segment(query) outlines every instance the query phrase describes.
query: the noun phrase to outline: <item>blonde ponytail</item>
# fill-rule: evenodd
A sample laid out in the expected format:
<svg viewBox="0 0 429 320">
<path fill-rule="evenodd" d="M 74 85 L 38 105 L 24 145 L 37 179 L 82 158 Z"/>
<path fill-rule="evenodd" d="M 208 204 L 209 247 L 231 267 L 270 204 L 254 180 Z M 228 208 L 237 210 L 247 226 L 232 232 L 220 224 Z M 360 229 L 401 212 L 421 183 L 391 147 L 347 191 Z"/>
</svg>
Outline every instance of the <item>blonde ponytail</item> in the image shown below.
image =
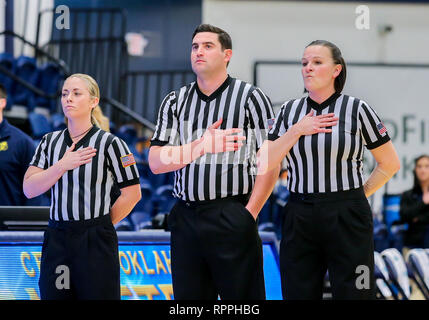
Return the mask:
<svg viewBox="0 0 429 320">
<path fill-rule="evenodd" d="M 97 105 L 92 111 L 91 116 L 91 120 L 92 124 L 96 125 L 96 126 L 105 131 L 108 132 L 110 131 L 109 120 L 102 112 L 102 111 L 99 105 Z"/>
</svg>

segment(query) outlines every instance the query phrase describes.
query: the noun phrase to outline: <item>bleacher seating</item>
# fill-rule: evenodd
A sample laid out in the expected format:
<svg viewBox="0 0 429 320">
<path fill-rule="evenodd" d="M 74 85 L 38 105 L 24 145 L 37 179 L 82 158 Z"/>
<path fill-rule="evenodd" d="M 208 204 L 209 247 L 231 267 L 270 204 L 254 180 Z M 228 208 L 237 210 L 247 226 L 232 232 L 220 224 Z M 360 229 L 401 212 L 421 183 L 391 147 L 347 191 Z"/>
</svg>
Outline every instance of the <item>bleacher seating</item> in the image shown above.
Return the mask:
<svg viewBox="0 0 429 320">
<path fill-rule="evenodd" d="M 429 256 L 425 249 L 418 248 L 409 250 L 407 254 L 405 259 L 407 262 L 408 266 L 412 273 L 414 281 L 415 281 L 419 289 L 422 293 L 426 300 L 429 300 Z"/>
<path fill-rule="evenodd" d="M 132 221 L 134 226 L 134 230 L 137 231 L 145 229 L 152 229 L 152 217 L 149 213 L 145 212 L 133 212 L 130 216 L 131 221 Z"/>
<path fill-rule="evenodd" d="M 136 142 L 137 138 L 137 132 L 135 128 L 131 125 L 127 124 L 126 125 L 122 125 L 117 132 L 116 135 L 123 140 L 130 146 L 134 146 Z"/>
<path fill-rule="evenodd" d="M 385 224 L 377 219 L 378 218 L 374 218 L 373 221 L 373 226 L 374 232 L 373 230 L 374 242 L 374 248 L 376 252 L 381 252 L 389 247 L 388 230 Z"/>
<path fill-rule="evenodd" d="M 61 130 L 65 129 L 66 127 L 65 121 L 64 114 L 60 113 L 55 113 L 51 114 L 51 119 L 50 117 L 52 128 L 54 131 Z"/>
<path fill-rule="evenodd" d="M 37 140 L 42 138 L 45 134 L 53 131 L 52 125 L 50 121 L 42 114 L 34 112 L 30 112 L 28 118 L 32 131 L 33 139 Z"/>
<path fill-rule="evenodd" d="M 10 109 L 13 103 L 13 96 L 12 92 L 13 86 L 13 80 L 9 77 L 1 72 L 0 73 L 0 82 L 5 88 L 8 93 L 8 97 L 7 101 L 6 110 Z M 0 53 L 0 65 L 6 69 L 11 72 L 14 72 L 14 59 L 12 55 L 8 53 Z"/>
<path fill-rule="evenodd" d="M 259 225 L 258 226 L 258 231 L 276 232 L 276 225 L 274 224 L 273 209 L 274 204 L 273 201 L 274 195 L 271 195 L 269 199 L 267 199 L 267 200 L 260 212 L 258 216 Z"/>
<path fill-rule="evenodd" d="M 47 94 L 52 95 L 58 92 L 59 87 L 61 80 L 65 77 L 58 65 L 50 62 L 47 62 L 39 68 L 38 73 L 37 84 L 36 82 L 37 87 Z M 57 101 L 53 99 L 49 99 L 45 97 L 40 96 L 36 97 L 35 105 L 38 107 L 44 107 L 48 109 L 53 114 L 56 110 L 56 105 Z"/>
<path fill-rule="evenodd" d="M 405 300 L 409 300 L 411 295 L 411 288 L 409 279 L 411 276 L 403 257 L 399 251 L 395 248 L 390 248 L 385 250 L 381 253 L 382 257 L 385 262 L 387 269 L 389 273 L 389 277 L 392 281 L 396 289 L 392 292 L 397 299 Z"/>
<path fill-rule="evenodd" d="M 403 236 L 409 225 L 401 223 L 400 214 L 400 204 L 401 194 L 384 194 L 383 197 L 383 217 L 388 233 L 387 237 L 390 248 L 395 248 L 400 251 L 402 250 L 403 246 Z"/>
<path fill-rule="evenodd" d="M 153 214 L 152 193 L 152 189 L 150 183 L 144 179 L 145 178 L 140 177 L 140 184 L 141 192 L 142 196 L 140 201 L 136 205 L 133 209 L 129 216 L 133 226 L 133 229 L 137 231 L 141 228 L 149 228 Z"/>
<path fill-rule="evenodd" d="M 380 253 L 376 251 L 374 253 L 374 269 L 377 292 L 379 295 L 379 299 L 389 299 L 394 297 L 392 293 L 395 289 L 392 287 L 389 276 L 388 270 Z"/>
<path fill-rule="evenodd" d="M 16 59 L 15 64 L 14 73 L 20 78 L 26 81 L 32 85 L 36 87 L 37 86 L 38 72 L 36 61 L 36 59 L 29 57 L 25 56 L 21 56 Z M 15 83 L 13 88 L 12 93 L 14 104 L 23 105 L 27 107 L 29 111 L 33 111 L 36 105 L 36 97 L 34 93 L 21 84 Z"/>
<path fill-rule="evenodd" d="M 0 54 L 0 65 L 21 79 L 48 95 L 53 95 L 57 93 L 62 79 L 64 79 L 65 75 L 57 64 L 51 62 L 47 62 L 39 66 L 35 58 L 26 56 L 21 56 L 14 58 L 10 53 L 4 52 Z M 20 83 L 14 80 L 4 73 L 0 72 L 0 81 L 5 87 L 8 93 L 8 103 L 5 110 L 11 110 L 14 105 L 25 107 L 30 113 L 37 107 L 46 109 L 48 113 L 54 113 L 57 108 L 57 99 L 50 99 L 38 95 Z"/>
<path fill-rule="evenodd" d="M 133 212 L 145 212 L 150 215 L 152 215 L 153 211 L 152 196 L 152 188 L 149 182 L 143 178 L 140 178 L 140 184 L 141 192 L 142 196 L 141 199 L 136 205 L 133 210 Z"/>
<path fill-rule="evenodd" d="M 115 229 L 118 231 L 133 231 L 134 228 L 133 227 L 132 222 L 131 224 L 129 220 L 127 216 L 127 218 L 123 219 L 115 225 Z"/>
<path fill-rule="evenodd" d="M 155 210 L 159 213 L 169 213 L 171 209 L 174 205 L 176 201 L 172 194 L 173 190 L 173 186 L 171 185 L 162 185 L 156 189 L 154 194 L 153 195 L 152 202 L 153 200 Z"/>
</svg>

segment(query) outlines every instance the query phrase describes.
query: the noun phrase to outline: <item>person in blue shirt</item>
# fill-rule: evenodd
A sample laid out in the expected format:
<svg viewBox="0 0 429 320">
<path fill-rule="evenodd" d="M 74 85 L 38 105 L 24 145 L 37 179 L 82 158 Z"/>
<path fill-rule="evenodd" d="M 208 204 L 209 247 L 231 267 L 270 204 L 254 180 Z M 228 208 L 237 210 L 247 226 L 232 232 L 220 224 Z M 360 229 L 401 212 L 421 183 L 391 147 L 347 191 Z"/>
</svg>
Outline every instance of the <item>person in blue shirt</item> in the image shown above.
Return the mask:
<svg viewBox="0 0 429 320">
<path fill-rule="evenodd" d="M 0 84 L 0 191 L 0 206 L 8 206 L 49 205 L 49 200 L 43 195 L 30 200 L 26 198 L 23 192 L 23 181 L 24 175 L 35 151 L 35 145 L 31 138 L 22 131 L 9 123 L 2 115 L 7 103 L 7 93 L 3 85 Z"/>
</svg>

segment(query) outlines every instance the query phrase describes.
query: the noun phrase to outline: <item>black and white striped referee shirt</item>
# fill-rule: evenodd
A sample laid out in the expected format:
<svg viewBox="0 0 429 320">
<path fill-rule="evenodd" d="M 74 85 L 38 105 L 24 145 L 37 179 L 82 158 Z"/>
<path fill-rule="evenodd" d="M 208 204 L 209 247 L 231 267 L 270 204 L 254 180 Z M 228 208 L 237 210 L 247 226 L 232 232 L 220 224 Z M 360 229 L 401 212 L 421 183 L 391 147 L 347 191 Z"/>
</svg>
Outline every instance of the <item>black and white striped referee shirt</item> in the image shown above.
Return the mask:
<svg viewBox="0 0 429 320">
<path fill-rule="evenodd" d="M 296 123 L 313 109 L 316 115 L 334 113 L 339 119 L 338 124 L 332 128 L 332 133 L 321 133 L 308 136 L 302 136 L 293 147 L 286 157 L 288 173 L 288 188 L 291 192 L 302 193 L 320 193 L 342 191 L 363 187 L 363 162 L 364 145 L 368 149 L 376 148 L 390 140 L 386 129 L 374 110 L 365 102 L 356 98 L 342 94 L 335 93 L 320 105 L 308 97 L 288 101 L 283 104 L 278 114 L 274 125 L 269 134 L 269 140 L 275 140 L 286 132 L 292 125 Z"/>
<path fill-rule="evenodd" d="M 260 89 L 240 80 L 228 76 L 224 83 L 210 96 L 206 96 L 200 91 L 195 81 L 190 84 L 168 94 L 161 104 L 155 133 L 151 141 L 151 146 L 160 146 L 171 145 L 175 146 L 188 144 L 202 136 L 207 128 L 221 118 L 224 119 L 219 129 L 236 128 L 243 128 L 242 134 L 246 136 L 245 144 L 237 152 L 227 152 L 215 154 L 206 154 L 179 170 L 175 172 L 175 183 L 173 193 L 174 197 L 187 201 L 197 201 L 210 200 L 250 193 L 253 187 L 256 173 L 256 153 L 268 135 L 269 125 L 274 123 L 274 115 L 270 101 Z"/>
<path fill-rule="evenodd" d="M 91 130 L 80 140 L 76 143 L 75 150 L 91 146 L 97 150 L 91 162 L 76 168 L 65 173 L 51 189 L 51 200 L 50 219 L 60 221 L 72 221 L 93 219 L 110 213 L 111 191 L 115 182 L 121 188 L 139 183 L 139 174 L 133 156 L 125 142 L 112 134 L 93 126 Z M 45 170 L 60 160 L 73 143 L 68 131 L 64 129 L 46 134 L 41 141 L 30 164 Z"/>
</svg>

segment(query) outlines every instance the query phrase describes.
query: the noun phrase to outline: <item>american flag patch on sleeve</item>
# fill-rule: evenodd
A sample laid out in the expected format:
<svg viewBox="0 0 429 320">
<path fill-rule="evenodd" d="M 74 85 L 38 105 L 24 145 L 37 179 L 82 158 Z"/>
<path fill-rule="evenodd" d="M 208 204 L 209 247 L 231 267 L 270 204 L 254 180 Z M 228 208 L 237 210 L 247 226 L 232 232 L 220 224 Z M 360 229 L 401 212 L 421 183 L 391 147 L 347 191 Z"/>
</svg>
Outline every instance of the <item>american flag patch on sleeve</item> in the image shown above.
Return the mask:
<svg viewBox="0 0 429 320">
<path fill-rule="evenodd" d="M 125 168 L 130 166 L 136 163 L 135 158 L 134 160 L 133 154 L 129 154 L 124 156 L 123 156 L 119 159 L 121 159 L 122 166 Z"/>
<path fill-rule="evenodd" d="M 380 135 L 384 135 L 387 131 L 386 127 L 384 126 L 382 122 L 381 122 L 377 124 L 377 129 L 380 134 Z"/>
</svg>

